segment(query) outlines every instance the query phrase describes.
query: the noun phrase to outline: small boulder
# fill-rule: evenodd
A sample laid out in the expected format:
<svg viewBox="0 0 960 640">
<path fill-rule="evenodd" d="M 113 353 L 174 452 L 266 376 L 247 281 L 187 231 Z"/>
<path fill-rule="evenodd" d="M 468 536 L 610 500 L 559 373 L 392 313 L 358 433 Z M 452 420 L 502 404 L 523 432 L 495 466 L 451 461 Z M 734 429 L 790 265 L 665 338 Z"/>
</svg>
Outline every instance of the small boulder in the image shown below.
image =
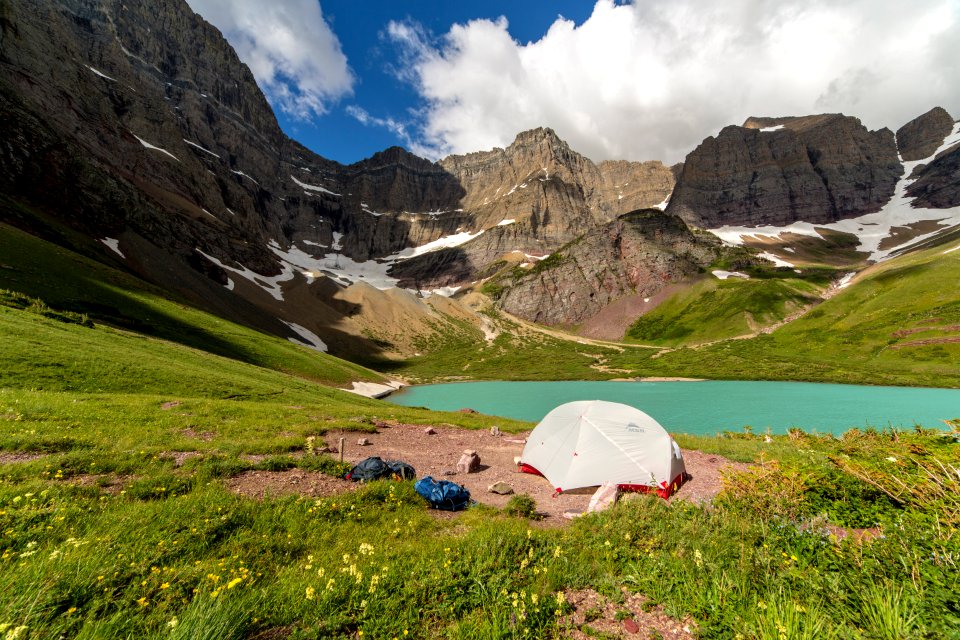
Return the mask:
<svg viewBox="0 0 960 640">
<path fill-rule="evenodd" d="M 360 446 L 367 446 L 371 444 L 369 440 L 366 438 L 359 438 L 357 444 Z"/>
<path fill-rule="evenodd" d="M 462 408 L 458 411 L 461 413 L 469 414 L 473 414 L 477 413 L 477 411 L 471 408 Z"/>
<path fill-rule="evenodd" d="M 503 482 L 496 482 L 488 487 L 488 491 L 495 494 L 502 495 L 510 495 L 514 493 L 514 489 L 509 485 Z"/>
<path fill-rule="evenodd" d="M 423 430 L 424 434 L 429 435 L 433 435 L 437 433 L 435 429 L 432 427 L 428 427 Z"/>
<path fill-rule="evenodd" d="M 498 427 L 493 425 L 490 429 L 490 434 L 493 436 L 498 437 L 502 435 L 502 434 Z"/>
<path fill-rule="evenodd" d="M 631 634 L 635 634 L 639 632 L 640 628 L 637 622 L 631 618 L 627 618 L 623 620 L 623 626 L 626 631 Z"/>
<path fill-rule="evenodd" d="M 476 451 L 468 449 L 464 451 L 464 452 L 457 464 L 457 472 L 464 473 L 477 473 L 480 469 L 480 458 Z"/>
<path fill-rule="evenodd" d="M 454 476 L 458 473 L 457 472 L 453 470 L 447 469 L 441 473 L 445 476 Z"/>
</svg>

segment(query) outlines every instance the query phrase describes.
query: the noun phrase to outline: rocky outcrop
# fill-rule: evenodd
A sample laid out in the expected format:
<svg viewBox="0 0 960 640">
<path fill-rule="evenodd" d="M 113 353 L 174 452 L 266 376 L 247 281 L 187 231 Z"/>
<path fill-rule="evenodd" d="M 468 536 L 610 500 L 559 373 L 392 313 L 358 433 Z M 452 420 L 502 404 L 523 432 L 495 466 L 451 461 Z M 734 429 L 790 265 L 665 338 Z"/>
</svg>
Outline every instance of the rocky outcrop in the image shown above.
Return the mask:
<svg viewBox="0 0 960 640">
<path fill-rule="evenodd" d="M 656 206 L 671 193 L 675 179 L 672 170 L 658 162 L 605 162 L 598 165 L 573 150 L 548 127 L 519 133 L 514 142 L 505 149 L 450 156 L 441 161 L 441 165 L 459 180 L 466 192 L 460 206 L 473 214 L 480 228 L 493 226 L 505 220 L 532 221 L 527 229 L 552 250 L 580 235 L 592 227 L 612 220 L 618 215 L 638 208 Z"/>
<path fill-rule="evenodd" d="M 906 193 L 909 197 L 914 197 L 913 206 L 937 209 L 944 209 L 960 206 L 960 143 L 937 155 L 933 161 L 915 171 L 917 179 L 907 187 Z"/>
<path fill-rule="evenodd" d="M 905 124 L 896 132 L 896 140 L 902 160 L 907 161 L 921 160 L 930 156 L 943 142 L 945 137 L 952 131 L 954 123 L 952 116 L 942 107 L 936 107 Z"/>
<path fill-rule="evenodd" d="M 626 295 L 652 296 L 669 284 L 693 275 L 716 258 L 720 243 L 713 235 L 695 234 L 680 220 L 656 209 L 646 209 L 623 215 L 613 222 L 585 235 L 534 266 L 508 285 L 498 303 L 501 308 L 515 315 L 536 322 L 558 325 L 575 325 L 592 316 L 612 302 Z"/>
<path fill-rule="evenodd" d="M 786 225 L 798 220 L 816 223 L 826 223 L 878 210 L 892 196 L 898 177 L 902 172 L 893 133 L 886 129 L 870 132 L 857 119 L 836 113 L 812 116 L 780 118 L 749 118 L 742 127 L 728 126 L 716 137 L 709 137 L 688 155 L 667 210 L 694 225 L 711 228 L 727 225 Z"/>
</svg>

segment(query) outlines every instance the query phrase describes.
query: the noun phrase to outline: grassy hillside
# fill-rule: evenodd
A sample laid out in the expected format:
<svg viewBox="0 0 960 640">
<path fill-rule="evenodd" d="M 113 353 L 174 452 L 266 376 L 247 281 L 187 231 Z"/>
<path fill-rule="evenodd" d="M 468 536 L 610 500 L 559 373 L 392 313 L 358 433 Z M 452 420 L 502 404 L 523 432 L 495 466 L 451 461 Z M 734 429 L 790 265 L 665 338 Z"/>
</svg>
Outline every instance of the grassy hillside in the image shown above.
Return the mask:
<svg viewBox="0 0 960 640">
<path fill-rule="evenodd" d="M 171 299 L 162 291 L 130 275 L 33 236 L 0 222 L 0 288 L 19 292 L 41 300 L 52 308 L 86 314 L 99 326 L 107 325 L 177 343 L 203 351 L 330 385 L 348 385 L 351 380 L 381 380 L 382 376 L 361 366 L 296 345 L 288 341 L 230 322 Z M 30 335 L 30 329 L 16 329 L 12 326 L 4 330 L 18 331 L 9 335 L 19 340 L 31 340 L 31 349 L 55 352 L 58 345 Z M 29 354 L 33 351 L 9 345 L 6 350 Z M 135 361 L 123 366 L 137 367 Z"/>
<path fill-rule="evenodd" d="M 833 271 L 806 271 L 803 278 L 779 279 L 775 270 L 766 269 L 747 281 L 702 281 L 644 317 L 634 326 L 635 345 L 594 344 L 529 331 L 493 313 L 493 320 L 504 330 L 492 343 L 481 342 L 479 335 L 451 337 L 446 343 L 431 345 L 432 351 L 405 363 L 397 372 L 417 380 L 514 379 L 591 380 L 643 376 L 672 376 L 720 379 L 821 381 L 847 383 L 960 387 L 960 297 L 955 284 L 960 268 L 960 253 L 941 246 L 903 256 L 864 271 L 854 283 L 803 316 L 770 333 L 748 339 L 728 340 L 698 348 L 681 346 L 749 334 L 752 326 L 774 322 L 808 301 L 827 284 Z"/>
<path fill-rule="evenodd" d="M 818 300 L 821 288 L 807 281 L 796 279 L 749 279 L 732 278 L 725 280 L 710 278 L 700 281 L 672 297 L 636 321 L 627 332 L 626 338 L 630 341 L 667 346 L 682 344 L 693 344 L 747 335 L 781 320 L 792 312 Z"/>
</svg>

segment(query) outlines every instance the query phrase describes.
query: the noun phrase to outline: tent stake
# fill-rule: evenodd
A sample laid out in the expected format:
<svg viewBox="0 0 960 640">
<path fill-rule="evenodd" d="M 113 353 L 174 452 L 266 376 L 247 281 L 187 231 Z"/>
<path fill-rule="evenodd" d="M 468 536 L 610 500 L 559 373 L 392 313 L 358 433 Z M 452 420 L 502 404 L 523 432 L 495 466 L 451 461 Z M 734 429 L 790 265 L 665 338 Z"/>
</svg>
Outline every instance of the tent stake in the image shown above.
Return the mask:
<svg viewBox="0 0 960 640">
<path fill-rule="evenodd" d="M 345 438 L 341 437 L 338 444 L 339 460 L 342 463 L 344 460 L 344 454 Z"/>
</svg>

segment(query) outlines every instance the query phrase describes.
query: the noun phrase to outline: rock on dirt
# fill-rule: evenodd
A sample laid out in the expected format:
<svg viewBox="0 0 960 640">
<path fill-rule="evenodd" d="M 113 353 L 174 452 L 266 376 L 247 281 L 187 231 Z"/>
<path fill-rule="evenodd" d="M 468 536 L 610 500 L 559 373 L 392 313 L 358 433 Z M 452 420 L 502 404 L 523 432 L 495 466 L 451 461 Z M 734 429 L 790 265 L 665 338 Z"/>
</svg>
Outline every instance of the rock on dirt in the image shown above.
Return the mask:
<svg viewBox="0 0 960 640">
<path fill-rule="evenodd" d="M 500 495 L 509 495 L 514 494 L 514 489 L 508 484 L 504 482 L 496 482 L 488 487 L 488 492 L 493 493 Z"/>
<path fill-rule="evenodd" d="M 427 435 L 434 435 L 437 433 L 435 429 L 431 427 L 426 427 L 428 428 L 424 429 L 424 433 Z"/>
<path fill-rule="evenodd" d="M 457 472 L 462 473 L 475 473 L 480 471 L 480 458 L 475 450 L 466 449 L 457 464 Z"/>
</svg>

